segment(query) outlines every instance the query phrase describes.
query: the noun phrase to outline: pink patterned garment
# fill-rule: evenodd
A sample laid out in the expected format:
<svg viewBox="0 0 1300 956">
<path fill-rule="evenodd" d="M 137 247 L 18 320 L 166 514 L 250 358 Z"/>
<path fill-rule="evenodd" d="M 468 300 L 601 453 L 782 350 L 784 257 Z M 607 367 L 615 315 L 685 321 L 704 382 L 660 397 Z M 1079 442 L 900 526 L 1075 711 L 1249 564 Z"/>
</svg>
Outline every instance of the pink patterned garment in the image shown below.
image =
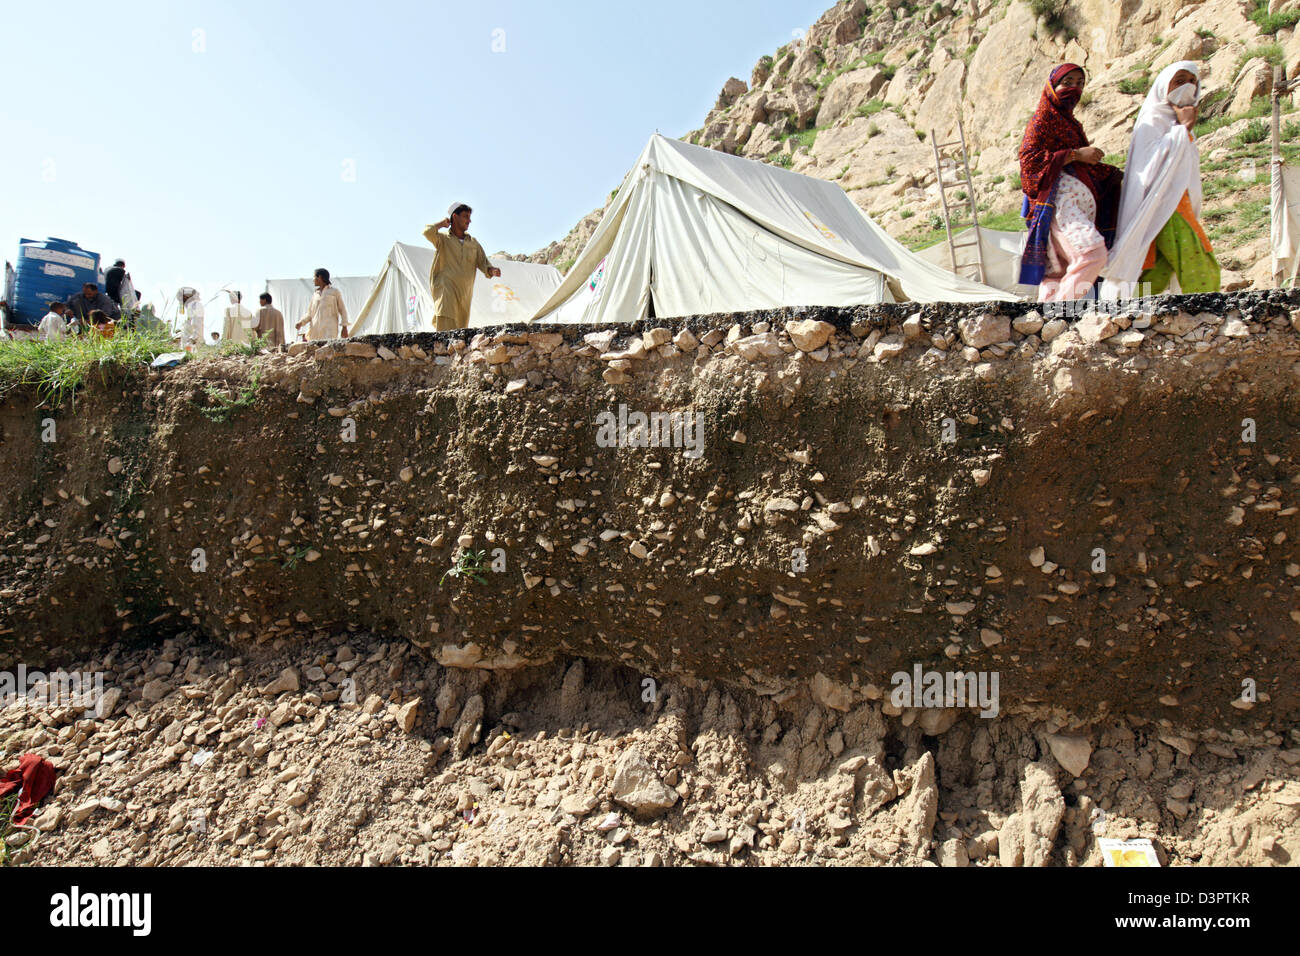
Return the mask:
<svg viewBox="0 0 1300 956">
<path fill-rule="evenodd" d="M 1092 191 L 1076 177 L 1068 172 L 1062 172 L 1058 184 L 1055 213 L 1051 226 L 1051 233 L 1054 237 L 1059 233 L 1064 233 L 1072 247 L 1081 254 L 1104 244 L 1104 239 L 1095 226 L 1097 207 Z M 1066 269 L 1057 241 L 1049 245 L 1048 256 L 1048 275 L 1062 275 Z"/>
</svg>

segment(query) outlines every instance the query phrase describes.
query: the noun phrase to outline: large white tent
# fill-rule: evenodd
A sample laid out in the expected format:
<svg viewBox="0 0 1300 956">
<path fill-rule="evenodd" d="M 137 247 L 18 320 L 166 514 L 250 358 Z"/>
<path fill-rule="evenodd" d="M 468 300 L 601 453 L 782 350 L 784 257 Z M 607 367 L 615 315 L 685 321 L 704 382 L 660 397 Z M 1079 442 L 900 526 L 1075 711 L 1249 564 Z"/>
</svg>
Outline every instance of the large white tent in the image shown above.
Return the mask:
<svg viewBox="0 0 1300 956">
<path fill-rule="evenodd" d="M 533 317 L 548 322 L 632 322 L 653 316 L 668 317 L 798 306 L 844 306 L 909 299 L 919 301 L 987 301 L 1013 298 L 1002 290 L 965 280 L 911 253 L 863 213 L 837 184 L 654 134 L 562 284 Z"/>
<path fill-rule="evenodd" d="M 433 305 L 429 282 L 434 253 L 433 245 L 421 246 L 396 243 L 390 251 L 368 299 L 359 311 L 352 334 L 365 335 L 432 330 Z M 560 273 L 552 266 L 490 257 L 490 264 L 502 270 L 500 278 L 488 279 L 477 272 L 471 305 L 470 328 L 527 321 L 561 282 Z"/>
<path fill-rule="evenodd" d="M 295 325 L 308 311 L 315 289 L 312 278 L 266 280 L 266 291 L 272 295 L 272 305 L 284 315 L 286 340 L 292 342 L 296 337 Z M 341 292 L 350 322 L 354 324 L 376 281 L 375 277 L 341 277 L 331 276 L 331 283 Z M 243 304 L 255 313 L 259 306 L 256 295 L 245 293 Z M 218 316 L 222 315 L 226 303 L 222 301 L 217 311 Z"/>
<path fill-rule="evenodd" d="M 1021 257 L 1027 232 L 1002 231 L 979 227 L 980 249 L 983 259 L 985 283 L 1018 296 L 1037 298 L 1037 287 L 1019 284 Z M 948 243 L 945 239 L 917 252 L 918 256 L 945 269 L 951 269 L 952 261 Z M 975 261 L 973 244 L 956 249 L 958 268 L 971 267 Z M 973 229 L 968 228 L 953 235 L 954 243 L 973 243 Z"/>
</svg>

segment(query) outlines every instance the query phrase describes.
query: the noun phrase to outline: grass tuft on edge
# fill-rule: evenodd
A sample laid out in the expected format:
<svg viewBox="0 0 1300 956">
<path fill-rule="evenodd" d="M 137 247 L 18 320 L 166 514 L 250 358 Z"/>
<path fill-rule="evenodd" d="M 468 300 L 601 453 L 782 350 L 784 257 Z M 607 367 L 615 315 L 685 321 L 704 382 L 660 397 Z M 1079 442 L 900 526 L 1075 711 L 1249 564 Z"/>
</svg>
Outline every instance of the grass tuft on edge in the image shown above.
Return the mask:
<svg viewBox="0 0 1300 956">
<path fill-rule="evenodd" d="M 158 355 L 177 349 L 166 329 L 155 328 L 147 330 L 120 330 L 110 339 L 94 333 L 52 341 L 25 339 L 0 342 L 0 395 L 19 387 L 35 387 L 42 403 L 56 409 L 75 396 L 75 392 L 92 376 L 98 375 L 105 382 L 115 374 L 137 370 L 151 363 Z"/>
</svg>

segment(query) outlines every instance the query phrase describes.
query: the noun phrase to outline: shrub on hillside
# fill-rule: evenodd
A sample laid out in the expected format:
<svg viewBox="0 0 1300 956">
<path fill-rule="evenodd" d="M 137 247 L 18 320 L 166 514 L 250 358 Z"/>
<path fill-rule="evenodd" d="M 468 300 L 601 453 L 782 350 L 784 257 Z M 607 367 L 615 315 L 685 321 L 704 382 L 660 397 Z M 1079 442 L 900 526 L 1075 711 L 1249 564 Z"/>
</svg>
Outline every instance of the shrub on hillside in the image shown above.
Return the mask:
<svg viewBox="0 0 1300 956">
<path fill-rule="evenodd" d="M 1144 73 L 1137 77 L 1131 77 L 1120 80 L 1118 84 L 1118 88 L 1121 93 L 1144 95 L 1148 92 L 1151 84 L 1151 79 L 1148 73 Z"/>
<path fill-rule="evenodd" d="M 1269 135 L 1269 126 L 1261 119 L 1253 119 L 1235 139 L 1241 145 L 1248 145 L 1263 142 Z"/>
</svg>

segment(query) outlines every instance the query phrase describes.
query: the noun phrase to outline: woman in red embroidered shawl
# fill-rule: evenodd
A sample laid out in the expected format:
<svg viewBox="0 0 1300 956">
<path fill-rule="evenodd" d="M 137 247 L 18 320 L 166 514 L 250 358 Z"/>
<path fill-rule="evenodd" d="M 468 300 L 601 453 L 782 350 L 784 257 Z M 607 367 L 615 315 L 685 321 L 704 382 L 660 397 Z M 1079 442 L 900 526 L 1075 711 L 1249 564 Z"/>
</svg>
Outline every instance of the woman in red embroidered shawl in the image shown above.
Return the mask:
<svg viewBox="0 0 1300 956">
<path fill-rule="evenodd" d="M 1024 201 L 1021 214 L 1026 218 L 1029 234 L 1023 255 L 1020 282 L 1039 286 L 1039 301 L 1063 301 L 1087 297 L 1106 263 L 1108 247 L 1113 243 L 1122 176 L 1120 169 L 1100 162 L 1103 152 L 1090 144 L 1073 111 L 1083 92 L 1084 71 L 1075 64 L 1063 64 L 1053 69 L 1024 135 L 1019 154 Z"/>
</svg>

